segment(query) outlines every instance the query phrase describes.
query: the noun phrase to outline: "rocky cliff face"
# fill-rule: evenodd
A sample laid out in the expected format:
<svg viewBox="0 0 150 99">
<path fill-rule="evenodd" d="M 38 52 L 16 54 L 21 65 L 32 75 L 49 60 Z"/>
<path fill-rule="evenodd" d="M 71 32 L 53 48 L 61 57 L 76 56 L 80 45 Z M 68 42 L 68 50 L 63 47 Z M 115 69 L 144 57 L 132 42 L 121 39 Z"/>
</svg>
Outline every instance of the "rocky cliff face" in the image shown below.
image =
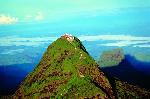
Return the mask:
<svg viewBox="0 0 150 99">
<path fill-rule="evenodd" d="M 72 37 L 69 35 L 65 35 L 58 39 L 49 46 L 43 56 L 41 60 L 34 70 L 27 76 L 13 96 L 13 98 L 17 99 L 28 98 L 37 98 L 41 99 L 58 98 L 76 98 L 74 99 L 81 98 L 98 98 L 102 99 L 106 98 L 115 99 L 111 85 L 106 77 L 103 72 L 99 70 L 98 66 L 94 60 L 88 53 L 78 38 L 74 37 Z"/>
</svg>

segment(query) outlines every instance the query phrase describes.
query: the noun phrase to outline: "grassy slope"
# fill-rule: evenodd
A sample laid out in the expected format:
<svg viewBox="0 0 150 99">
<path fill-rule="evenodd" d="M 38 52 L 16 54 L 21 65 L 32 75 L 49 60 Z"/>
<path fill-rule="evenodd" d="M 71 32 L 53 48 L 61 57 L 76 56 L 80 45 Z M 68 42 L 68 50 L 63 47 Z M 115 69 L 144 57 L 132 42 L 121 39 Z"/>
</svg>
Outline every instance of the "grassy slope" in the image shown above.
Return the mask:
<svg viewBox="0 0 150 99">
<path fill-rule="evenodd" d="M 115 79 L 115 83 L 117 95 L 118 99 L 150 99 L 150 92 L 146 91 L 144 88 L 140 88 L 140 87 L 129 84 L 125 82 L 123 82 L 117 79 Z"/>
<path fill-rule="evenodd" d="M 81 98 L 90 97 L 88 98 L 95 97 L 105 97 L 110 98 L 114 97 L 113 92 L 108 80 L 104 75 L 103 72 L 99 71 L 98 66 L 95 62 L 92 57 L 91 58 L 81 43 L 77 38 L 72 42 L 71 43 L 64 38 L 59 38 L 58 40 L 52 43 L 44 54 L 42 59 L 33 72 L 28 75 L 14 95 L 14 99 L 19 97 L 24 98 L 45 98 L 43 97 L 51 98 L 49 97 L 59 98 L 63 97 L 66 98 L 70 97 L 71 98 Z"/>
</svg>

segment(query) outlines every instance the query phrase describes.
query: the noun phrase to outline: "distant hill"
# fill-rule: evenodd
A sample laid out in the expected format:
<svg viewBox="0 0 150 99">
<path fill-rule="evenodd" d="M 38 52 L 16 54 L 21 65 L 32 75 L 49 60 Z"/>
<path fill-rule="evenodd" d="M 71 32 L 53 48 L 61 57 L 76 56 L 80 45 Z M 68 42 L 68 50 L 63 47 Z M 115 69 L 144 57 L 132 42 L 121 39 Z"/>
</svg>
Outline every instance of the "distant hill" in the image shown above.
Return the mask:
<svg viewBox="0 0 150 99">
<path fill-rule="evenodd" d="M 147 71 L 149 71 L 149 69 L 148 69 L 150 65 L 150 63 L 145 62 L 141 62 L 137 60 L 136 59 L 136 58 L 130 55 L 124 55 L 123 50 L 124 49 L 116 48 L 118 49 L 109 50 L 111 51 L 106 51 L 101 55 L 99 60 L 98 62 L 100 65 L 101 70 L 107 74 L 107 75 L 112 77 L 116 77 L 122 80 L 135 85 L 138 85 L 147 89 L 150 90 L 150 84 L 149 86 L 150 81 L 146 79 L 149 79 L 150 77 L 149 72 L 147 72 L 141 71 L 145 68 L 148 68 L 144 70 Z M 137 69 L 139 68 L 142 68 L 142 70 Z"/>
<path fill-rule="evenodd" d="M 12 97 L 12 98 L 17 99 L 32 99 L 30 98 L 39 99 L 61 98 L 70 99 L 78 99 L 78 98 L 82 99 L 86 98 L 97 99 L 114 99 L 118 98 L 121 99 L 125 99 L 129 97 L 129 99 L 150 97 L 150 93 L 144 89 L 142 89 L 115 79 L 113 77 L 107 76 L 99 69 L 99 66 L 95 61 L 88 53 L 85 48 L 82 44 L 79 39 L 70 35 L 64 35 L 51 44 L 47 49 L 38 65 L 36 67 L 30 74 L 28 74 Z M 133 88 L 132 90 L 128 90 L 128 88 Z"/>
<path fill-rule="evenodd" d="M 100 57 L 98 61 L 98 64 L 102 67 L 106 67 L 115 66 L 119 64 L 124 58 L 125 57 L 123 51 L 123 49 L 119 48 L 114 49 L 109 51 L 104 51 Z"/>
<path fill-rule="evenodd" d="M 126 57 L 126 54 L 125 56 L 126 58 L 124 59 L 117 65 L 115 66 L 105 67 L 101 68 L 102 71 L 109 76 L 114 77 L 116 77 L 131 84 L 138 85 L 147 89 L 150 90 L 150 84 L 149 86 L 150 81 L 148 79 L 150 78 L 150 74 L 149 76 L 147 73 L 140 71 L 134 67 L 134 65 L 130 63 L 130 62 L 127 58 L 128 57 L 130 56 L 128 54 Z M 141 66 L 143 65 L 138 65 Z"/>
</svg>

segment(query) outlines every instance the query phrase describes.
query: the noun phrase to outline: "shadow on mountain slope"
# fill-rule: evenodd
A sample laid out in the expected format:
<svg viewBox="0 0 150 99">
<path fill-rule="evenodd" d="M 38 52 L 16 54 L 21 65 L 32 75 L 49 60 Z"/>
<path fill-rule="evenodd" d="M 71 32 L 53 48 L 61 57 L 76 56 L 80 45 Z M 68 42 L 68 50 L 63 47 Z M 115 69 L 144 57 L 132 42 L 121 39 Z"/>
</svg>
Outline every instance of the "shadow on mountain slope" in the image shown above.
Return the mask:
<svg viewBox="0 0 150 99">
<path fill-rule="evenodd" d="M 143 72 L 144 73 L 149 75 L 150 77 L 150 62 L 145 62 L 137 60 L 136 58 L 130 55 L 127 55 L 125 56 L 128 61 L 138 70 Z"/>
<path fill-rule="evenodd" d="M 16 90 L 16 89 L 20 84 L 23 79 L 24 79 L 27 74 L 33 70 L 34 64 L 12 64 L 14 65 L 0 66 L 0 95 L 6 95 L 13 94 Z"/>
<path fill-rule="evenodd" d="M 103 72 L 111 77 L 116 77 L 123 81 L 127 82 L 134 85 L 137 85 L 146 89 L 150 90 L 150 80 L 149 82 L 150 75 L 149 75 L 144 72 L 140 71 L 137 69 L 135 68 L 138 66 L 143 66 L 143 68 L 146 68 L 146 66 L 150 66 L 150 63 L 141 62 L 137 60 L 132 56 L 128 55 L 126 55 L 125 58 L 118 66 L 106 67 L 101 68 L 101 69 Z M 136 64 L 131 63 L 131 61 L 135 63 Z"/>
</svg>

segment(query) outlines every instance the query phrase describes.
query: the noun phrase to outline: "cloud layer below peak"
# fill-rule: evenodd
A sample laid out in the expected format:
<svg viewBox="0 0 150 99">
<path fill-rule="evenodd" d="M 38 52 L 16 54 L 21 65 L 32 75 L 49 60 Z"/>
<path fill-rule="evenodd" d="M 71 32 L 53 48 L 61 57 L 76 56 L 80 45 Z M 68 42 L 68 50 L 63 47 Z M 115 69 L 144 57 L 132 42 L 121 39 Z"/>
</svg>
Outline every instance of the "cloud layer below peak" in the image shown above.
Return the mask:
<svg viewBox="0 0 150 99">
<path fill-rule="evenodd" d="M 127 46 L 134 47 L 150 47 L 150 37 L 142 37 L 138 36 L 124 35 L 98 35 L 94 36 L 80 36 L 79 39 L 83 41 L 105 41 L 102 43 L 96 45 L 103 46 L 110 46 L 123 47 Z M 106 40 L 108 43 L 105 43 Z"/>
<path fill-rule="evenodd" d="M 150 37 L 143 37 L 127 35 L 96 35 L 92 36 L 82 35 L 83 36 L 78 36 L 78 38 L 82 41 L 86 41 L 91 42 L 98 41 L 94 44 L 96 45 L 101 46 L 110 46 L 123 47 L 127 46 L 134 47 L 150 47 Z M 0 40 L 0 46 L 35 46 L 33 47 L 40 46 L 42 44 L 47 44 L 52 42 L 56 40 L 59 37 L 23 37 L 13 36 L 10 36 L 6 37 L 1 37 Z"/>
</svg>

